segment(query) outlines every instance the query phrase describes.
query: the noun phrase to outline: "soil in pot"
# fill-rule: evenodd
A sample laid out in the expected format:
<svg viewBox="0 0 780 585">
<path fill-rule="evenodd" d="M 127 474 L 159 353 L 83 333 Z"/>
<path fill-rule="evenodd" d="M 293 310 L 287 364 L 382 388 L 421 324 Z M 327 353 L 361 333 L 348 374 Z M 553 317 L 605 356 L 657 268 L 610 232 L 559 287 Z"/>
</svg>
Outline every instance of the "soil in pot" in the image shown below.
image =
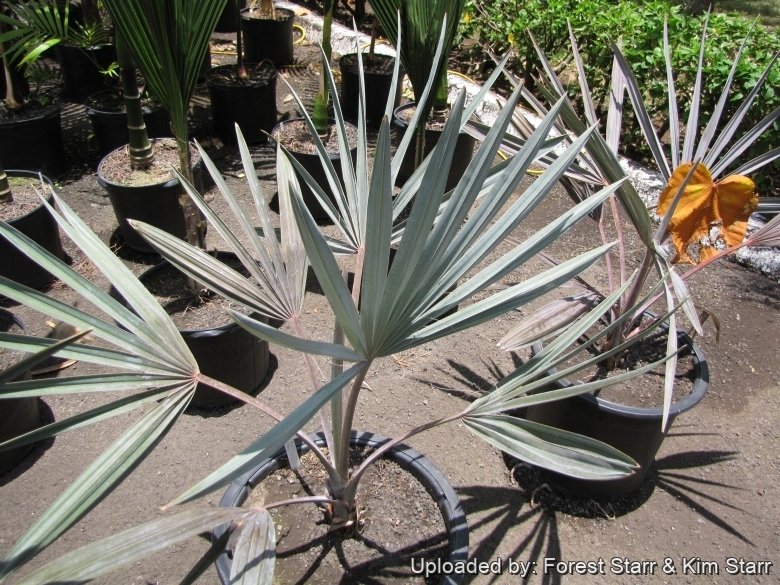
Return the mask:
<svg viewBox="0 0 780 585">
<path fill-rule="evenodd" d="M 446 186 L 447 191 L 453 189 L 461 179 L 472 158 L 476 142 L 475 138 L 465 133 L 459 133 L 457 138 Z M 445 118 L 436 118 L 429 121 L 426 125 L 424 159 L 434 149 L 445 125 Z M 412 142 L 402 162 L 396 181 L 397 186 L 403 186 L 413 173 L 416 168 L 414 164 L 415 158 L 415 151 L 414 142 Z M 414 114 L 416 105 L 411 103 L 398 107 L 394 113 L 394 123 L 404 131 L 409 125 Z"/>
<path fill-rule="evenodd" d="M 374 463 L 366 472 L 357 494 L 363 520 L 362 528 L 357 535 L 328 530 L 322 511 L 313 504 L 293 505 L 276 508 L 271 511 L 276 528 L 277 550 L 274 583 L 296 583 L 328 584 L 337 583 L 356 583 L 387 584 L 394 583 L 460 584 L 462 575 L 420 574 L 420 569 L 425 562 L 433 564 L 466 561 L 468 547 L 465 517 L 455 495 L 442 476 L 421 454 L 406 448 Z M 286 458 L 282 453 L 232 486 L 219 505 L 261 505 L 281 500 L 325 493 L 326 475 L 315 457 L 309 453 L 302 455 L 301 472 L 295 473 L 286 468 Z M 353 433 L 351 459 L 353 467 L 362 461 L 375 447 L 387 439 L 364 433 Z M 230 569 L 226 554 L 217 563 L 222 582 Z M 436 503 L 446 499 L 445 509 L 452 510 L 448 523 Z M 242 481 L 253 487 L 233 491 Z"/>
<path fill-rule="evenodd" d="M 46 178 L 47 186 L 41 186 L 41 180 L 37 174 L 29 171 L 7 171 L 14 200 L 0 204 L 0 219 L 8 223 L 60 259 L 65 257 L 56 222 L 48 210 L 42 203 L 40 195 L 47 197 L 49 203 L 54 203 L 49 191 L 51 185 Z M 4 276 L 33 288 L 44 288 L 53 281 L 53 276 L 29 258 L 4 238 L 0 238 L 0 256 L 3 260 L 0 264 L 0 273 Z"/>
<path fill-rule="evenodd" d="M 92 124 L 100 155 L 104 156 L 116 149 L 128 143 L 128 133 L 124 99 L 118 92 L 108 90 L 91 95 L 85 102 L 85 110 Z M 143 97 L 142 101 L 143 117 L 149 138 L 153 138 L 171 136 L 170 118 L 167 112 L 157 103 L 147 97 Z"/>
<path fill-rule="evenodd" d="M 182 239 L 186 238 L 186 227 L 179 199 L 183 189 L 171 168 L 179 166 L 179 155 L 175 140 L 170 138 L 154 139 L 155 157 L 150 169 L 140 170 L 131 169 L 126 146 L 113 151 L 102 160 L 98 167 L 98 183 L 107 190 L 119 224 L 120 232 L 126 244 L 135 250 L 144 253 L 154 253 L 153 248 L 128 224 L 127 219 L 137 219 L 158 227 Z M 195 186 L 199 188 L 198 153 L 192 145 L 190 156 L 194 162 Z"/>
<path fill-rule="evenodd" d="M 264 142 L 276 123 L 276 86 L 277 72 L 270 60 L 247 68 L 248 78 L 244 79 L 239 78 L 236 65 L 227 65 L 213 68 L 206 77 L 211 101 L 212 116 L 215 134 L 225 143 L 233 144 L 237 141 L 235 127 L 237 122 L 246 141 L 251 144 Z"/>
<path fill-rule="evenodd" d="M 564 400 L 529 407 L 525 415 L 530 420 L 591 437 L 609 444 L 632 457 L 640 466 L 634 474 L 620 480 L 592 481 L 576 479 L 546 471 L 551 483 L 570 493 L 584 494 L 601 499 L 610 499 L 623 496 L 641 488 L 666 434 L 661 426 L 662 416 L 664 365 L 655 370 L 604 390 L 599 395 L 587 394 Z M 708 385 L 708 373 L 706 360 L 698 347 L 687 335 L 679 333 L 678 347 L 683 348 L 678 357 L 675 390 L 669 416 L 669 424 L 680 414 L 696 405 L 705 395 Z M 650 335 L 648 340 L 636 343 L 618 366 L 624 370 L 655 361 L 665 353 L 666 332 L 660 329 L 657 335 Z M 584 380 L 603 377 L 606 371 L 597 367 L 592 372 L 584 372 Z M 560 387 L 566 387 L 579 381 L 561 381 Z"/>
<path fill-rule="evenodd" d="M 61 123 L 61 111 L 59 105 L 52 105 L 48 99 L 44 101 L 29 100 L 21 110 L 12 110 L 6 107 L 4 102 L 0 100 L 0 160 L 5 168 L 16 168 L 42 172 L 51 177 L 57 177 L 65 171 L 65 156 Z"/>
<path fill-rule="evenodd" d="M 202 288 L 195 294 L 189 293 L 187 277 L 165 261 L 141 275 L 140 280 L 171 316 L 197 361 L 203 373 L 253 395 L 258 392 L 269 370 L 269 354 L 268 343 L 252 335 L 230 320 L 226 313 L 227 309 L 246 312 L 243 307 Z M 209 408 L 233 404 L 235 399 L 201 384 L 190 404 L 190 408 Z M 246 276 L 248 274 L 235 256 L 221 252 L 218 257 L 223 263 Z"/>
<path fill-rule="evenodd" d="M 390 91 L 395 62 L 395 58 L 387 55 L 376 54 L 372 57 L 366 54 L 362 58 L 363 63 L 365 96 L 366 120 L 369 125 L 378 126 L 381 122 Z M 350 120 L 357 120 L 359 105 L 359 78 L 357 54 L 348 54 L 341 57 L 339 64 L 341 75 L 341 90 L 340 94 L 341 106 L 345 117 Z M 398 83 L 394 100 L 394 107 L 400 102 L 402 84 Z"/>
<path fill-rule="evenodd" d="M 291 120 L 278 124 L 272 132 L 272 136 L 286 147 L 330 197 L 334 201 L 324 168 L 315 147 L 308 127 L 304 120 Z M 299 182 L 303 199 L 314 219 L 319 222 L 328 222 L 329 218 L 309 187 L 299 176 Z M 331 131 L 323 142 L 339 179 L 343 183 L 337 133 L 331 126 Z M 354 165 L 357 155 L 357 128 L 347 123 L 347 138 Z"/>
<path fill-rule="evenodd" d="M 247 64 L 257 64 L 269 59 L 278 68 L 293 64 L 294 60 L 293 31 L 294 11 L 276 7 L 275 14 L 275 19 L 257 9 L 248 8 L 241 11 L 241 28 L 244 40 L 244 56 Z"/>
</svg>

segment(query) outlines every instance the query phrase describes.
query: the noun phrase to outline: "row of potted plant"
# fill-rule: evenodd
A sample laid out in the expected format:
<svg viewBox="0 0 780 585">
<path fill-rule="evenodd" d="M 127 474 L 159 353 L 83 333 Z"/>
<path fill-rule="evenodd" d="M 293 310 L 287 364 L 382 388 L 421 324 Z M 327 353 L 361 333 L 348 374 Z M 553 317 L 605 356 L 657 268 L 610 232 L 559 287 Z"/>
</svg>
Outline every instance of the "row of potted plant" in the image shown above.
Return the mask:
<svg viewBox="0 0 780 585">
<path fill-rule="evenodd" d="M 480 134 L 481 145 L 452 189 L 448 184 L 458 138 L 477 104 L 466 106 L 463 95 L 455 102 L 438 143 L 396 194 L 392 188 L 425 116 L 417 110 L 395 154 L 391 151 L 388 101 L 373 154 L 366 147 L 365 95 L 358 100 L 358 153 L 331 162 L 311 115 L 304 115 L 328 182 L 323 186 L 280 146 L 276 167 L 281 209 L 278 235 L 240 130 L 237 138 L 260 229 L 252 223 L 204 151 L 198 154 L 235 215 L 241 232 L 231 231 L 204 199 L 187 165 L 188 143 L 177 134 L 182 156 L 178 176 L 193 205 L 190 242 L 141 221 L 130 221 L 146 242 L 193 280 L 247 308 L 250 314 L 229 312 L 236 324 L 261 339 L 303 352 L 312 368 L 314 354 L 334 361 L 333 377 L 285 417 L 268 404 L 206 374 L 166 313 L 111 252 L 61 200 L 50 210 L 63 231 L 91 257 L 124 299 L 124 305 L 5 224 L 2 235 L 102 311 L 107 320 L 0 278 L 0 293 L 86 330 L 112 347 L 83 340 L 61 349 L 53 341 L 15 334 L 0 334 L 2 345 L 109 365 L 112 372 L 69 382 L 88 392 L 111 385 L 126 389 L 137 406 L 154 405 L 89 467 L 36 522 L 8 555 L 2 570 L 7 576 L 58 537 L 116 486 L 122 470 L 141 460 L 190 403 L 199 383 L 257 408 L 277 422 L 255 442 L 171 503 L 191 501 L 233 481 L 223 511 L 201 505 L 86 546 L 22 578 L 25 583 L 89 579 L 187 537 L 216 528 L 215 544 L 232 547 L 218 571 L 225 582 L 272 582 L 275 533 L 269 510 L 290 505 L 315 505 L 339 538 L 349 538 L 362 528 L 359 485 L 370 465 L 386 453 L 409 459 L 403 440 L 445 424 L 461 421 L 472 433 L 516 457 L 564 475 L 606 481 L 636 477 L 637 462 L 608 444 L 512 414 L 603 389 L 675 361 L 678 308 L 697 321 L 684 283 L 658 249 L 669 233 L 682 251 L 701 230 L 690 218 L 690 201 L 718 211 L 730 238 L 736 238 L 754 195 L 743 179 L 715 183 L 696 160 L 671 174 L 661 204 L 669 212 L 654 236 L 648 213 L 617 162 L 613 119 L 605 138 L 579 120 L 565 97 L 551 96 L 538 126 L 518 141 L 506 134 L 523 88 L 518 88 L 494 125 Z M 556 337 L 486 395 L 452 416 L 440 418 L 387 441 L 368 441 L 375 450 L 353 468 L 349 462 L 350 445 L 365 439 L 352 428 L 365 376 L 375 361 L 475 326 L 528 303 L 572 279 L 616 249 L 620 264 L 623 248 L 606 242 L 496 293 L 493 287 L 589 216 L 617 213 L 618 205 L 627 212 L 647 250 L 646 266 L 631 278 L 621 269 L 612 289 L 602 294 L 590 287 L 575 299 L 559 301 L 548 317 L 530 321 L 504 345 L 514 348 L 555 333 Z M 248 508 L 238 506 L 265 472 L 257 468 L 285 444 L 295 467 L 295 436 L 320 462 L 328 479 L 323 494 Z M 567 212 L 499 257 L 491 255 L 562 180 L 579 199 Z M 664 349 L 649 363 L 625 373 L 609 372 L 586 383 L 561 384 L 587 368 L 622 359 L 632 346 L 667 324 Z M 339 324 L 332 343 L 306 337 L 304 326 L 305 278 L 311 265 Z M 428 488 L 448 516 L 450 560 L 465 560 L 462 510 L 435 471 Z M 221 235 L 243 266 L 243 275 L 199 248 L 206 222 Z M 447 16 L 442 16 L 439 39 L 418 101 L 423 104 L 434 92 L 447 48 Z M 60 380 L 9 381 L 4 376 L 0 393 L 4 397 L 57 394 Z M 349 151 L 344 117 L 328 66 L 323 68 L 334 113 L 334 131 L 341 153 Z M 302 194 L 304 184 L 335 224 L 338 238 L 323 237 Z M 105 1 L 120 29 L 143 15 L 141 3 Z M 644 326 L 640 317 L 658 292 L 668 300 L 663 316 Z M 779 228 L 776 221 L 747 239 L 747 245 L 777 245 Z M 321 442 L 301 431 L 304 424 L 329 405 Z M 547 168 L 519 199 L 512 196 L 529 167 L 540 164 Z M 13 448 L 67 428 L 68 420 L 3 445 Z M 346 284 L 333 250 L 347 256 L 353 279 Z M 173 80 L 175 66 L 160 71 L 164 88 L 183 88 Z M 139 38 L 155 53 L 153 31 L 141 30 Z M 573 129 L 573 137 L 550 138 L 555 126 Z M 735 134 L 740 120 L 735 118 L 722 142 L 721 151 Z M 642 289 L 653 266 L 658 272 L 656 287 Z M 186 22 L 186 3 L 173 3 L 179 11 L 171 15 Z M 623 65 L 624 82 L 633 100 L 629 69 Z M 288 324 L 279 330 L 253 315 Z M 511 154 L 503 163 L 493 165 L 500 149 Z M 189 80 L 195 66 L 191 62 L 181 76 Z M 463 575 L 449 574 L 441 582 L 457 582 Z M 674 164 L 685 165 L 692 146 Z M 558 155 L 551 148 L 560 142 L 568 143 Z M 126 409 L 124 398 L 107 408 Z M 730 252 L 730 247 L 709 256 L 708 261 Z M 397 64 L 390 94 L 398 84 Z M 142 69 L 150 65 L 133 53 Z M 216 22 L 220 6 L 208 15 Z M 723 206 L 737 197 L 740 205 Z"/>
</svg>

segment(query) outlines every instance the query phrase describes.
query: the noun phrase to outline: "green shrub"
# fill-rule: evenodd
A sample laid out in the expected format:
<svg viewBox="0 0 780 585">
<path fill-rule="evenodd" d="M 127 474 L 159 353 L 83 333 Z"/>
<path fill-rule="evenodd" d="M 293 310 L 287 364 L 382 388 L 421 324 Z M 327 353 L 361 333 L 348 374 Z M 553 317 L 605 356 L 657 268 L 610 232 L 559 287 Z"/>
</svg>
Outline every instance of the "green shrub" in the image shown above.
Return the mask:
<svg viewBox="0 0 780 585">
<path fill-rule="evenodd" d="M 586 72 L 591 89 L 600 106 L 599 114 L 604 114 L 612 63 L 610 41 L 621 39 L 623 50 L 645 94 L 644 98 L 662 134 L 668 121 L 664 115 L 667 99 L 666 78 L 661 43 L 664 19 L 668 17 L 670 41 L 678 87 L 687 87 L 690 91 L 677 96 L 684 122 L 697 68 L 703 16 L 686 14 L 665 0 L 467 0 L 461 33 L 500 54 L 508 50 L 515 52 L 512 69 L 532 87 L 539 62 L 526 31 L 530 30 L 541 48 L 556 67 L 575 101 L 579 91 L 571 58 L 567 21 L 570 21 L 586 66 Z M 714 110 L 738 49 L 751 27 L 751 21 L 735 15 L 711 14 L 709 22 L 701 103 L 704 113 L 709 114 Z M 780 45 L 780 34 L 757 25 L 750 33 L 745 53 L 736 73 L 725 119 L 740 105 Z M 776 65 L 744 123 L 745 128 L 753 125 L 780 105 L 780 65 Z M 626 155 L 641 161 L 647 156 L 638 126 L 630 123 L 624 129 L 623 143 Z M 780 194 L 780 164 L 776 163 L 756 177 L 761 195 Z M 758 141 L 748 157 L 780 147 L 780 124 L 776 123 Z"/>
</svg>

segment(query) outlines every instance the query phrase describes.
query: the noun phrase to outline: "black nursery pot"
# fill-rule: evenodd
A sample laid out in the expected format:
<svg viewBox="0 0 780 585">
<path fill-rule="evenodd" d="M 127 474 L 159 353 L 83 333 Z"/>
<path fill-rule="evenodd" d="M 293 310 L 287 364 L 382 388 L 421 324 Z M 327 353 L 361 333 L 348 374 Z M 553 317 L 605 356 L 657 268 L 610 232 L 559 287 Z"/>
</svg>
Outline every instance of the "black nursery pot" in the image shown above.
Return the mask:
<svg viewBox="0 0 780 585">
<path fill-rule="evenodd" d="M 278 68 L 293 64 L 294 60 L 293 30 L 294 18 L 294 11 L 276 7 L 276 20 L 254 16 L 259 14 L 256 10 L 246 9 L 241 10 L 241 26 L 244 42 L 244 56 L 247 64 L 257 64 L 269 59 Z"/>
<path fill-rule="evenodd" d="M 200 329 L 180 330 L 181 335 L 195 358 L 202 373 L 251 395 L 256 394 L 260 386 L 265 379 L 269 369 L 269 346 L 267 342 L 256 337 L 235 323 L 231 322 L 223 325 Z M 189 408 L 212 408 L 236 403 L 236 399 L 201 384 L 190 403 Z M 138 279 L 143 283 L 157 277 L 164 271 L 178 271 L 169 262 L 163 261 L 143 273 Z M 219 252 L 216 256 L 224 261 L 236 256 L 225 252 Z"/>
<path fill-rule="evenodd" d="M 130 225 L 127 219 L 136 219 L 157 227 L 181 239 L 186 239 L 186 226 L 183 211 L 178 198 L 185 190 L 177 178 L 170 179 L 156 184 L 140 186 L 131 186 L 114 183 L 105 178 L 102 172 L 105 157 L 98 167 L 97 181 L 107 192 L 117 219 L 122 237 L 128 246 L 137 252 L 149 254 L 157 253 Z M 196 188 L 200 190 L 201 176 L 201 161 L 193 161 L 193 171 Z"/>
<path fill-rule="evenodd" d="M 291 155 L 298 161 L 324 191 L 332 198 L 326 172 L 323 166 L 318 153 L 309 153 L 290 151 Z M 298 173 L 299 182 L 303 200 L 315 220 L 319 222 L 330 222 L 329 218 L 314 194 Z M 339 179 L 343 185 L 343 175 L 341 169 L 340 152 L 327 153 Z M 283 128 L 285 124 L 302 122 L 302 119 L 292 119 L 279 124 L 273 129 L 272 136 L 279 140 L 278 134 Z M 357 145 L 349 151 L 354 165 L 357 155 Z M 336 121 L 330 120 L 331 125 Z"/>
<path fill-rule="evenodd" d="M 246 0 L 240 0 L 237 2 L 234 0 L 228 0 L 217 24 L 215 28 L 215 32 L 224 33 L 237 32 L 237 23 L 239 16 L 239 10 L 243 9 L 246 5 Z M 237 11 L 236 4 L 240 5 Z"/>
<path fill-rule="evenodd" d="M 641 466 L 634 474 L 622 479 L 602 481 L 577 479 L 549 471 L 544 472 L 554 484 L 573 494 L 586 494 L 594 498 L 607 499 L 623 496 L 639 489 L 645 478 L 665 437 L 662 427 L 662 408 L 635 407 L 612 402 L 591 394 L 585 394 L 566 399 L 528 407 L 525 418 L 529 420 L 587 436 L 605 442 L 633 458 Z M 680 353 L 680 358 L 690 359 L 693 366 L 694 382 L 690 393 L 670 406 L 669 425 L 680 414 L 694 407 L 703 399 L 709 384 L 709 375 L 707 361 L 700 347 L 686 333 L 678 332 L 678 346 L 685 349 Z M 561 388 L 571 387 L 574 383 L 563 379 L 557 386 Z"/>
<path fill-rule="evenodd" d="M 425 456 L 404 444 L 398 444 L 382 456 L 393 461 L 416 478 L 436 503 L 442 515 L 449 541 L 449 557 L 445 560 L 454 563 L 465 562 L 468 558 L 469 541 L 468 526 L 465 513 L 455 491 L 444 475 Z M 253 489 L 275 471 L 288 465 L 287 455 L 282 447 L 275 455 L 232 483 L 218 504 L 223 507 L 235 507 L 243 504 Z M 372 433 L 356 431 L 351 432 L 350 445 L 354 447 L 369 447 L 376 450 L 390 439 Z M 217 573 L 223 585 L 229 585 L 232 560 L 232 551 L 224 551 L 216 560 Z M 465 574 L 453 573 L 441 576 L 440 585 L 458 585 L 463 582 Z M 213 541 L 224 537 L 228 525 L 222 525 L 213 531 L 212 536 Z M 325 446 L 325 441 L 322 432 L 313 436 L 318 446 Z M 296 440 L 297 451 L 301 454 L 308 452 L 308 447 Z"/>
<path fill-rule="evenodd" d="M 214 32 L 237 32 L 238 29 L 236 28 L 239 16 L 239 10 L 246 8 L 246 0 L 241 0 L 237 3 L 235 0 L 228 0 L 228 2 L 225 6 L 214 30 Z M 236 4 L 240 4 L 238 10 L 236 10 Z"/>
<path fill-rule="evenodd" d="M 113 91 L 107 90 L 90 96 L 85 102 L 85 111 L 91 122 L 98 146 L 98 150 L 101 157 L 128 143 L 127 115 L 123 103 L 119 104 L 117 108 L 102 105 L 106 99 L 115 95 Z M 149 138 L 171 136 L 170 118 L 166 110 L 159 105 L 142 107 L 143 117 Z"/>
<path fill-rule="evenodd" d="M 215 133 L 224 143 L 235 144 L 237 139 L 234 124 L 238 124 L 247 143 L 264 143 L 276 123 L 276 89 L 277 71 L 268 60 L 250 69 L 249 79 L 245 81 L 239 80 L 232 81 L 235 65 L 229 65 L 213 68 L 206 79 L 211 101 L 212 117 Z"/>
<path fill-rule="evenodd" d="M 41 414 L 39 401 L 37 397 L 8 398 L 0 402 L 0 442 L 6 441 L 42 426 Z M 0 476 L 12 469 L 24 459 L 37 444 L 24 445 L 8 450 L 0 451 Z M 0 308 L 0 331 L 7 332 L 18 329 L 14 332 L 25 332 L 23 323 L 9 311 Z"/>
<path fill-rule="evenodd" d="M 32 288 L 39 289 L 43 288 L 50 284 L 54 278 L 51 274 L 20 251 L 12 244 L 0 236 L 0 275 L 9 278 Z M 58 258 L 63 259 L 64 255 L 57 224 L 47 208 L 42 204 L 35 209 L 25 215 L 7 222 L 12 226 L 31 239 Z M 10 177 L 26 177 L 37 180 L 39 174 L 29 171 L 9 170 L 5 172 Z M 50 193 L 47 198 L 48 202 L 53 205 L 53 198 Z M 51 182 L 47 177 L 42 178 L 51 188 Z"/>
<path fill-rule="evenodd" d="M 113 45 L 104 45 L 82 48 L 59 43 L 56 47 L 57 58 L 60 63 L 64 86 L 63 95 L 69 100 L 81 103 L 88 97 L 106 88 L 107 76 L 101 73 L 94 63 L 106 70 L 116 59 L 116 51 Z"/>
<path fill-rule="evenodd" d="M 119 225 L 120 232 L 126 244 L 135 251 L 143 253 L 157 253 L 129 224 L 127 219 L 136 219 L 157 227 L 181 239 L 186 239 L 186 227 L 179 197 L 182 187 L 178 179 L 172 179 L 162 183 L 145 186 L 125 186 L 108 181 L 98 172 L 97 180 L 100 186 L 106 189 Z"/>
<path fill-rule="evenodd" d="M 475 138 L 465 133 L 459 133 L 457 139 L 445 190 L 451 190 L 456 186 L 462 177 L 472 158 L 476 141 Z M 415 164 L 415 150 L 413 142 L 410 146 L 400 166 L 396 181 L 396 185 L 400 187 L 404 185 L 416 169 Z M 442 132 L 438 130 L 426 129 L 425 138 L 424 158 L 431 152 L 438 142 Z M 393 121 L 396 126 L 405 131 L 408 125 L 402 114 L 406 110 L 416 107 L 416 103 L 409 103 L 396 108 Z"/>
<path fill-rule="evenodd" d="M 375 127 L 381 123 L 391 89 L 395 58 L 385 55 L 376 54 L 370 60 L 367 54 L 363 56 L 366 123 Z M 359 79 L 358 63 L 356 54 L 348 54 L 341 57 L 339 64 L 341 75 L 341 84 L 340 101 L 345 118 L 354 121 L 358 118 L 360 84 Z M 398 83 L 393 102 L 395 108 L 400 101 L 402 84 Z"/>
<path fill-rule="evenodd" d="M 0 160 L 5 168 L 19 168 L 41 172 L 51 177 L 57 177 L 65 171 L 65 161 L 61 124 L 61 111 L 59 107 L 50 107 L 40 113 L 29 117 L 0 121 Z"/>
</svg>

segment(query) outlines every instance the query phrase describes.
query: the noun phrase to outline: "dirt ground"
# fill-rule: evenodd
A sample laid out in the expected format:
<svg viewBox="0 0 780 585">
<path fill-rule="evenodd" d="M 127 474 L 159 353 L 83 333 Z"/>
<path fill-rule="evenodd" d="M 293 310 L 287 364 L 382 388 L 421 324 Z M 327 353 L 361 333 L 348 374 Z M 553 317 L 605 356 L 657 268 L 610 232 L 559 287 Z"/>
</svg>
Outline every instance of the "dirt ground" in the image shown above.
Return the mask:
<svg viewBox="0 0 780 585">
<path fill-rule="evenodd" d="M 776 349 L 780 303 L 778 283 L 731 262 L 722 262 L 690 280 L 697 301 L 721 318 L 720 342 L 716 342 L 713 327 L 701 342 L 710 363 L 710 390 L 700 406 L 676 420 L 657 457 L 655 468 L 639 493 L 621 501 L 601 504 L 559 496 L 528 471 L 469 433 L 459 422 L 417 436 L 408 442 L 431 459 L 452 482 L 466 509 L 470 530 L 470 558 L 488 564 L 465 581 L 469 583 L 778 583 L 780 539 L 780 472 L 777 447 L 780 430 L 780 368 Z M 368 377 L 354 427 L 392 437 L 436 417 L 457 413 L 512 369 L 512 358 L 495 348 L 496 341 L 529 310 L 509 314 L 492 323 L 382 361 Z M 247 406 L 184 415 L 153 453 L 107 498 L 29 566 L 35 566 L 86 543 L 163 515 L 158 509 L 269 428 L 269 422 Z M 6 551 L 79 473 L 139 415 L 129 414 L 61 436 L 37 448 L 25 462 L 0 479 L 0 548 Z M 108 200 L 95 181 L 93 152 L 77 105 L 68 110 L 66 135 L 76 171 L 62 182 L 60 193 L 105 241 L 117 245 L 116 223 Z M 208 547 L 196 538 L 95 581 L 102 584 L 166 585 L 178 583 Z M 260 396 L 282 411 L 288 411 L 305 398 L 309 385 L 299 358 L 288 350 L 272 346 L 272 371 Z M 209 142 L 208 127 L 202 124 L 207 103 L 202 87 L 194 101 L 195 137 L 205 142 L 232 188 L 247 195 L 235 150 Z M 48 414 L 58 420 L 107 401 L 96 394 L 45 399 Z M 331 328 L 323 296 L 309 292 L 306 318 L 313 336 L 326 340 Z M 568 203 L 558 190 L 515 236 L 525 238 Z M 273 156 L 269 146 L 256 146 L 251 149 L 268 197 L 273 196 Z M 586 223 L 560 244 L 560 251 L 595 241 L 593 226 Z M 75 268 L 105 285 L 98 274 L 69 243 L 65 243 Z M 155 261 L 118 248 L 118 252 L 137 273 Z M 46 334 L 43 318 L 21 310 L 31 332 Z M 287 74 L 307 89 L 306 70 L 292 69 Z M 196 583 L 210 585 L 219 582 L 212 567 Z M 75 375 L 94 371 L 82 363 L 59 375 Z M 287 92 L 280 83 L 279 109 L 290 110 Z M 49 293 L 69 298 L 61 286 L 55 284 Z M 216 504 L 220 492 L 204 499 Z M 529 178 L 518 191 L 517 197 L 533 179 Z"/>
</svg>

